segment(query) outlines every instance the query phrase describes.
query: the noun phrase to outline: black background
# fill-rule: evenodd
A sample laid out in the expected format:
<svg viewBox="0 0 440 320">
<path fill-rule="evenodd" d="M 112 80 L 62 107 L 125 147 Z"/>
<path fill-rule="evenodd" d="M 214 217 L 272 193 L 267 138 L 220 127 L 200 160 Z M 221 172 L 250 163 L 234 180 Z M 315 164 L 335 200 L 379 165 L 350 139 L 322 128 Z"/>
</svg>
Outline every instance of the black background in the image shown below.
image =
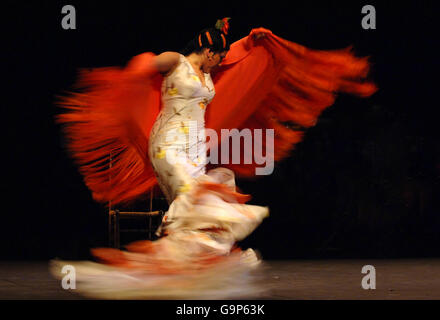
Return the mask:
<svg viewBox="0 0 440 320">
<path fill-rule="evenodd" d="M 440 167 L 437 137 L 437 98 L 438 38 L 435 20 L 437 9 L 433 2 L 420 1 L 404 4 L 395 2 L 353 1 L 348 4 L 339 1 L 251 2 L 229 3 L 216 1 L 175 4 L 171 2 L 48 1 L 2 2 L 3 24 L 3 79 L 2 116 L 1 243 L 1 259 L 89 258 L 89 248 L 107 245 L 107 221 L 104 206 L 94 202 L 79 173 L 64 148 L 60 127 L 54 123 L 54 117 L 59 111 L 53 104 L 56 96 L 73 85 L 78 68 L 123 65 L 133 56 L 142 52 L 178 51 L 199 31 L 225 16 L 232 17 L 230 34 L 232 41 L 245 37 L 253 27 L 266 27 L 281 37 L 315 49 L 337 49 L 353 45 L 357 56 L 371 56 L 373 79 L 380 89 L 373 97 L 364 100 L 341 94 L 333 106 L 326 110 L 315 127 L 311 128 L 289 158 L 277 165 L 273 174 L 253 181 L 238 180 L 240 188 L 254 197 L 249 203 L 270 206 L 271 216 L 240 246 L 257 248 L 265 259 L 374 257 L 381 258 L 412 257 L 438 257 L 440 253 L 440 221 L 438 184 Z M 363 30 L 361 7 L 367 4 L 375 5 L 377 15 L 377 30 Z M 68 3 L 76 8 L 77 30 L 63 30 L 61 8 Z"/>
</svg>

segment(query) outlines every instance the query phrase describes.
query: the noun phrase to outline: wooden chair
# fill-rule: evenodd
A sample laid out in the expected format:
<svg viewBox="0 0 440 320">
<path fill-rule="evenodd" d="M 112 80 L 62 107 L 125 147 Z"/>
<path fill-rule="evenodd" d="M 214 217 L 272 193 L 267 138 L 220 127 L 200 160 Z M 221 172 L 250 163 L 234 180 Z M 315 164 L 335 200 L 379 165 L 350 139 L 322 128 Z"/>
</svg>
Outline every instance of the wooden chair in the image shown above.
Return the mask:
<svg viewBox="0 0 440 320">
<path fill-rule="evenodd" d="M 153 239 L 153 233 L 161 222 L 164 214 L 164 210 L 153 210 L 153 200 L 155 197 L 155 186 L 149 191 L 149 200 L 148 211 L 121 211 L 117 208 L 113 208 L 111 201 L 109 201 L 108 232 L 109 247 L 120 248 L 121 245 L 120 240 L 121 233 L 136 233 L 143 234 L 142 238 Z M 146 221 L 146 228 L 130 228 L 120 229 L 120 221 L 124 219 L 136 219 L 141 223 Z M 109 165 L 112 166 L 112 157 L 110 153 L 110 160 Z M 166 199 L 162 197 L 157 197 L 157 199 Z M 152 223 L 154 219 L 158 223 Z M 109 177 L 109 178 L 111 182 L 111 177 Z"/>
</svg>

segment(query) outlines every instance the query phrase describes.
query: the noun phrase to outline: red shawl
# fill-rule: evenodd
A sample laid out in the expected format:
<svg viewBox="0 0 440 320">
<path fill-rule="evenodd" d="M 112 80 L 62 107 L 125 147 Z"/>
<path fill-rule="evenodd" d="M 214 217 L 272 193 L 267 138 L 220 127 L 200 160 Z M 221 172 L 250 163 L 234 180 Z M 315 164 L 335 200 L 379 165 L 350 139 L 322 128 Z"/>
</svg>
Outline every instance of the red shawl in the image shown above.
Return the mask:
<svg viewBox="0 0 440 320">
<path fill-rule="evenodd" d="M 338 92 L 346 92 L 366 98 L 376 91 L 375 85 L 364 80 L 369 70 L 368 58 L 356 58 L 350 48 L 332 51 L 313 50 L 278 37 L 269 30 L 260 27 L 251 31 L 250 35 L 234 43 L 223 62 L 213 75 L 216 95 L 206 112 L 206 127 L 216 130 L 220 139 L 220 129 L 274 129 L 275 136 L 274 141 L 273 160 L 278 161 L 288 156 L 293 147 L 302 139 L 303 131 L 294 130 L 281 122 L 288 122 L 304 128 L 312 127 L 323 110 L 332 105 Z M 152 167 L 147 155 L 149 132 L 161 108 L 160 89 L 163 78 L 154 67 L 152 60 L 155 55 L 151 53 L 144 53 L 133 58 L 126 67 L 101 68 L 81 72 L 76 87 L 81 90 L 60 98 L 58 104 L 68 111 L 57 116 L 57 122 L 64 124 L 68 147 L 96 201 L 117 204 L 127 203 L 144 194 L 157 183 Z M 239 177 L 253 177 L 258 164 L 240 164 L 231 165 L 219 164 L 234 170 Z M 257 39 L 254 35 L 263 35 Z M 263 152 L 265 147 L 263 138 Z"/>
</svg>

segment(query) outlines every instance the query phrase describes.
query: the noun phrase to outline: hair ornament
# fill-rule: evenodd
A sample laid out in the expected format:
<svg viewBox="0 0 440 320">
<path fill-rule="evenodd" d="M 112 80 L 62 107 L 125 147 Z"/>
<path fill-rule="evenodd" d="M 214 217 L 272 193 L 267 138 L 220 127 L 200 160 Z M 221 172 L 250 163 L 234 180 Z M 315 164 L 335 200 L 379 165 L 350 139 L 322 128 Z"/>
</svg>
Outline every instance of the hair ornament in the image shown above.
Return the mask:
<svg viewBox="0 0 440 320">
<path fill-rule="evenodd" d="M 220 30 L 226 35 L 228 34 L 229 26 L 229 21 L 231 18 L 229 17 L 227 17 L 220 20 L 217 20 L 215 27 L 216 29 Z"/>
<path fill-rule="evenodd" d="M 226 46 L 226 39 L 223 33 L 222 32 L 221 36 L 223 43 L 223 48 L 227 47 Z"/>
<path fill-rule="evenodd" d="M 209 31 L 206 31 L 205 34 L 208 41 L 210 45 L 213 45 L 213 42 L 210 34 Z"/>
</svg>

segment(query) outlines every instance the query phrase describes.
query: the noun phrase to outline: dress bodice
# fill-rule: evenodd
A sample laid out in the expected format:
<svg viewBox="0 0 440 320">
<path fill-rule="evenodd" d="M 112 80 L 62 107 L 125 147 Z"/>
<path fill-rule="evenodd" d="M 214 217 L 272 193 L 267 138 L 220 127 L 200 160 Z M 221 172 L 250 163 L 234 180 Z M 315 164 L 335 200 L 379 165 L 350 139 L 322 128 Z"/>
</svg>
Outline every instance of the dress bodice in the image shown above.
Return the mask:
<svg viewBox="0 0 440 320">
<path fill-rule="evenodd" d="M 215 94 L 214 84 L 209 73 L 204 73 L 204 81 L 206 85 L 203 85 L 191 64 L 184 55 L 180 55 L 179 63 L 175 70 L 163 80 L 161 90 L 163 107 L 161 113 L 168 115 L 174 115 L 172 120 L 195 120 L 204 125 L 204 116 L 207 105 L 211 102 Z"/>
</svg>

